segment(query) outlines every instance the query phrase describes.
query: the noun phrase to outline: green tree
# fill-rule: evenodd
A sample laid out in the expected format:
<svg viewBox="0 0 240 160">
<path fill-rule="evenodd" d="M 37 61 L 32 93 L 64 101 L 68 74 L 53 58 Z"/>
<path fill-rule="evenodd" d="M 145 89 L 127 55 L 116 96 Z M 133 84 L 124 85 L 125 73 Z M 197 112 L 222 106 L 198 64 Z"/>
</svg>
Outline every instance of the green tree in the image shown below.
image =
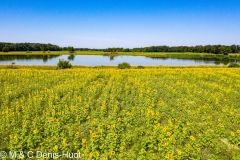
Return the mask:
<svg viewBox="0 0 240 160">
<path fill-rule="evenodd" d="M 232 54 L 233 53 L 237 53 L 237 45 L 233 44 L 235 45 L 231 45 Z"/>
<path fill-rule="evenodd" d="M 130 52 L 130 50 L 131 49 L 127 48 L 122 51 L 124 52 Z"/>
<path fill-rule="evenodd" d="M 223 46 L 219 47 L 219 50 L 221 54 L 227 55 L 232 52 L 231 47 L 226 46 Z"/>
<path fill-rule="evenodd" d="M 48 47 L 44 44 L 41 45 L 41 50 L 42 50 L 44 54 L 45 52 L 45 51 L 47 48 Z"/>
<path fill-rule="evenodd" d="M 68 49 L 69 53 L 74 53 L 74 47 L 70 46 L 68 46 L 67 51 Z"/>
<path fill-rule="evenodd" d="M 9 52 L 9 47 L 8 46 L 4 46 L 2 49 L 3 52 Z"/>
<path fill-rule="evenodd" d="M 112 55 L 113 54 L 117 54 L 118 50 L 117 52 L 117 48 L 116 48 L 112 47 L 114 48 L 109 48 L 109 49 Z"/>
</svg>

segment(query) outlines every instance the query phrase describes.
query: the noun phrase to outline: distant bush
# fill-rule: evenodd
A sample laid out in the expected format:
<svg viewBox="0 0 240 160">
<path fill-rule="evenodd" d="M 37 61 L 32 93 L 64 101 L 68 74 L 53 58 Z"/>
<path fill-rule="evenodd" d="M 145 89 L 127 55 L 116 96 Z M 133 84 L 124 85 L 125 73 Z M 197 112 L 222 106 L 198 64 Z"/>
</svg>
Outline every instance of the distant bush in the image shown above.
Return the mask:
<svg viewBox="0 0 240 160">
<path fill-rule="evenodd" d="M 59 61 L 57 65 L 57 69 L 63 69 L 70 68 L 73 66 L 68 62 L 70 61 L 66 61 L 62 59 L 59 59 Z"/>
<path fill-rule="evenodd" d="M 139 65 L 141 66 L 137 66 L 138 69 L 144 69 L 146 67 Z"/>
<path fill-rule="evenodd" d="M 124 62 L 119 64 L 118 63 L 118 68 L 121 69 L 131 68 L 130 64 L 126 62 Z"/>
<path fill-rule="evenodd" d="M 240 67 L 240 65 L 236 63 L 231 63 L 227 66 L 230 68 L 235 68 Z"/>
<path fill-rule="evenodd" d="M 12 62 L 11 65 L 6 66 L 6 69 L 17 69 L 19 68 L 15 66 L 15 62 Z"/>
<path fill-rule="evenodd" d="M 14 65 L 10 65 L 6 66 L 6 69 L 18 69 L 18 67 Z"/>
</svg>

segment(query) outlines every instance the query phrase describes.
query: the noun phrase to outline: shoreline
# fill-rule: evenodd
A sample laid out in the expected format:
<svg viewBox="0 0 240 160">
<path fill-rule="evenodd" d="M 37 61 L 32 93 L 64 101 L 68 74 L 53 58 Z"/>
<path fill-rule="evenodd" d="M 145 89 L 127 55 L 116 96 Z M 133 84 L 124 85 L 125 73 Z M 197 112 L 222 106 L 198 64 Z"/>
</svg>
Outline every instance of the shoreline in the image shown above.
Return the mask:
<svg viewBox="0 0 240 160">
<path fill-rule="evenodd" d="M 202 65 L 195 65 L 177 66 L 166 66 L 160 65 L 158 66 L 143 66 L 143 68 L 138 68 L 138 66 L 131 66 L 131 68 L 130 69 L 126 69 L 124 70 L 139 69 L 153 69 L 170 68 L 184 68 L 182 69 L 191 68 L 222 68 L 220 69 L 228 68 L 229 70 L 228 66 L 224 65 L 226 66 Z M 3 69 L 30 69 L 47 70 L 56 70 L 57 65 L 18 65 L 20 64 L 16 65 L 15 64 L 13 65 L 11 64 L 7 65 L 3 64 L 5 65 L 0 64 L 0 70 Z M 105 65 L 97 66 L 89 66 L 73 65 L 72 68 L 66 70 L 79 69 L 83 68 L 88 69 L 113 69 L 122 70 L 117 67 L 119 66 L 103 66 Z M 11 68 L 12 67 L 14 68 Z"/>
<path fill-rule="evenodd" d="M 119 52 L 116 54 L 107 53 L 100 51 L 75 51 L 75 53 L 71 54 L 67 51 L 55 51 L 47 52 L 43 53 L 42 51 L 34 51 L 30 53 L 28 53 L 24 51 L 20 52 L 9 52 L 3 53 L 5 52 L 0 52 L 0 56 L 21 56 L 19 55 L 26 56 L 51 56 L 70 55 L 94 55 L 115 57 L 116 56 L 142 56 L 152 58 L 165 58 L 184 59 L 191 59 L 200 60 L 205 59 L 212 60 L 210 59 L 217 60 L 235 60 L 240 61 L 240 53 L 236 53 L 234 54 L 230 53 L 229 55 L 216 54 L 208 53 L 202 53 L 182 52 Z"/>
</svg>

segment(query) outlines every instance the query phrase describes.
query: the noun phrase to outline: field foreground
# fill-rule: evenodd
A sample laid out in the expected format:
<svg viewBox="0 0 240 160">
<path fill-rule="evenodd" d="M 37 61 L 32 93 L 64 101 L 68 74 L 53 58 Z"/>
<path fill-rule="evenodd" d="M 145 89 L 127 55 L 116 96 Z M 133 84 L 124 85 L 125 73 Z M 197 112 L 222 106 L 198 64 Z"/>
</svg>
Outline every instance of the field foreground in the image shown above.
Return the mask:
<svg viewBox="0 0 240 160">
<path fill-rule="evenodd" d="M 47 153 L 68 151 L 73 153 L 81 152 L 81 159 L 240 159 L 240 73 L 240 69 L 218 68 L 161 68 L 120 70 L 115 68 L 96 69 L 90 67 L 65 70 L 0 69 L 0 151 L 25 151 L 23 153 L 41 151 Z"/>
</svg>

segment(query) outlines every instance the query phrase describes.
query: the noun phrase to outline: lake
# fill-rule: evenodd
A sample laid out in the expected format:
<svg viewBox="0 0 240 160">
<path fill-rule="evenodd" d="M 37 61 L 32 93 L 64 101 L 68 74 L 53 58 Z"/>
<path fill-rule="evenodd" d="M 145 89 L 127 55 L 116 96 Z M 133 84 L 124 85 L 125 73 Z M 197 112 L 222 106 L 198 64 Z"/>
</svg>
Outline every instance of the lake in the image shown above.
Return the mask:
<svg viewBox="0 0 240 160">
<path fill-rule="evenodd" d="M 156 66 L 160 65 L 169 66 L 178 66 L 199 65 L 227 65 L 231 62 L 234 62 L 234 60 L 231 61 L 227 60 L 223 61 L 217 60 L 204 60 L 184 59 L 162 58 L 153 58 L 141 56 L 114 56 L 116 57 L 97 55 L 78 55 L 72 56 L 68 55 L 52 56 L 54 55 L 49 56 L 45 55 L 46 56 L 38 55 L 0 55 L 0 64 L 10 64 L 13 62 L 18 65 L 57 65 L 59 59 L 69 60 L 72 65 L 94 66 L 104 65 L 109 66 L 115 66 L 123 62 L 127 62 L 129 63 L 133 66 L 141 65 L 146 66 Z"/>
</svg>

